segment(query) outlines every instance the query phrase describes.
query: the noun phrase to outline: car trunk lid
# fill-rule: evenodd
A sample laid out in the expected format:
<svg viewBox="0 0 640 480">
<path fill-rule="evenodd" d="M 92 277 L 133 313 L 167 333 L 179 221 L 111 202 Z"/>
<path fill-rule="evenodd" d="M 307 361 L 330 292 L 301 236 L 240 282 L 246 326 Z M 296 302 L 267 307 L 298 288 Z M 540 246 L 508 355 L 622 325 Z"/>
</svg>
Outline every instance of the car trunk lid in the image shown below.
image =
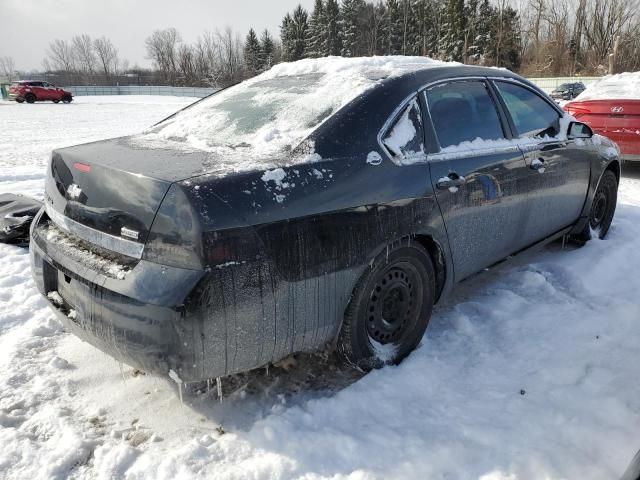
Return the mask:
<svg viewBox="0 0 640 480">
<path fill-rule="evenodd" d="M 623 154 L 640 154 L 640 100 L 590 100 L 588 101 L 573 102 L 565 106 L 566 110 L 577 118 L 576 119 L 587 124 L 596 132 L 609 138 L 618 144 Z"/>
<path fill-rule="evenodd" d="M 134 148 L 126 137 L 61 149 L 54 151 L 47 174 L 45 204 L 49 216 L 58 226 L 79 236 L 84 240 L 130 256 L 139 257 L 157 211 L 166 193 L 173 182 L 202 174 L 204 162 L 208 157 L 205 152 L 178 152 L 174 150 Z"/>
</svg>

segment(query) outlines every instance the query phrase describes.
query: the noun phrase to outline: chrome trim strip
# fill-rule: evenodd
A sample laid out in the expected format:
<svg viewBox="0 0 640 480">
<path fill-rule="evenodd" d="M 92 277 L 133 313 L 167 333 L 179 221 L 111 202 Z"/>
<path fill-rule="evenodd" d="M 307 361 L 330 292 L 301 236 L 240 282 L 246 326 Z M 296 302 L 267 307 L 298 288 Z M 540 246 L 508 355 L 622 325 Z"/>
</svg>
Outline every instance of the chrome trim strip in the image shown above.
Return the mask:
<svg viewBox="0 0 640 480">
<path fill-rule="evenodd" d="M 465 158 L 481 156 L 488 154 L 513 153 L 521 153 L 520 145 L 514 143 L 513 145 L 508 145 L 497 147 L 476 148 L 462 149 L 457 151 L 445 152 L 440 152 L 429 154 L 427 158 L 429 162 L 434 162 L 447 161 L 461 158 Z"/>
<path fill-rule="evenodd" d="M 108 234 L 88 227 L 59 213 L 47 202 L 45 202 L 45 210 L 50 219 L 61 229 L 78 237 L 83 240 L 108 250 L 141 260 L 144 248 L 144 244 L 131 241 Z"/>
</svg>

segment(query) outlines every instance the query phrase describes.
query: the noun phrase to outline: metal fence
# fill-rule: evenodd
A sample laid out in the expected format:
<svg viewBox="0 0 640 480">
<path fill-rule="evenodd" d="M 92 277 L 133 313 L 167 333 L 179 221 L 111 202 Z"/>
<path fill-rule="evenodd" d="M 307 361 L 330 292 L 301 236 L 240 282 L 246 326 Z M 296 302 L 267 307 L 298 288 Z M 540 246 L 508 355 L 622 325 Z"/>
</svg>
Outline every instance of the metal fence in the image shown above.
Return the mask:
<svg viewBox="0 0 640 480">
<path fill-rule="evenodd" d="M 571 83 L 582 82 L 586 86 L 590 85 L 589 84 L 601 79 L 603 77 L 555 77 L 551 78 L 529 78 L 527 79 L 544 91 L 548 93 L 560 85 L 564 83 Z"/>
<path fill-rule="evenodd" d="M 71 92 L 74 96 L 120 95 L 157 95 L 166 96 L 195 97 L 202 98 L 215 92 L 219 89 L 213 88 L 189 87 L 153 86 L 71 86 L 64 88 Z"/>
<path fill-rule="evenodd" d="M 107 95 L 158 95 L 171 96 L 194 97 L 202 98 L 219 90 L 215 88 L 191 87 L 151 86 L 72 86 L 66 88 L 76 96 Z M 545 91 L 549 92 L 563 83 L 576 82 L 581 82 L 587 85 L 602 78 L 600 77 L 555 77 L 553 78 L 529 78 L 530 81 Z"/>
</svg>

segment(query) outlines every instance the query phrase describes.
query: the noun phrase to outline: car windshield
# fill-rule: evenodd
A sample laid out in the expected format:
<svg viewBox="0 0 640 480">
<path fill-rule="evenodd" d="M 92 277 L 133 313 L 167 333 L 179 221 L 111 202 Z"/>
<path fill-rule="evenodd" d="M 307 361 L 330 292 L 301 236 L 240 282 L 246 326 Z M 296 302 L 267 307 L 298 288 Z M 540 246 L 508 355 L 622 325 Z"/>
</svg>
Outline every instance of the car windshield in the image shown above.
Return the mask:
<svg viewBox="0 0 640 480">
<path fill-rule="evenodd" d="M 566 84 L 562 84 L 555 90 L 562 91 L 570 89 L 571 85 L 572 84 L 564 83 Z"/>
</svg>

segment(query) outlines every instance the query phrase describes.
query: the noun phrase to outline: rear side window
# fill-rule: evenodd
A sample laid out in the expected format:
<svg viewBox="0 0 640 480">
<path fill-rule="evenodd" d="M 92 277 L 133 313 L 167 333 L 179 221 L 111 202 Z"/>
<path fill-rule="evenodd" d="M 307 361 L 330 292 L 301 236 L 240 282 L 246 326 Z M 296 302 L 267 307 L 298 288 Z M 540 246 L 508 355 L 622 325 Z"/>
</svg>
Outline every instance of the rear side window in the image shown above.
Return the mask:
<svg viewBox="0 0 640 480">
<path fill-rule="evenodd" d="M 514 122 L 517 132 L 520 137 L 531 137 L 556 136 L 559 132 L 559 123 L 560 115 L 554 108 L 539 96 L 525 88 L 511 83 L 503 82 L 496 82 L 499 91 Z"/>
<path fill-rule="evenodd" d="M 496 106 L 488 91 L 485 83 L 478 81 L 458 81 L 435 86 L 426 90 L 425 94 L 432 122 L 441 148 L 445 148 L 480 139 L 485 140 L 492 140 L 505 138 Z"/>
<path fill-rule="evenodd" d="M 420 107 L 417 98 L 414 98 L 403 110 L 392 125 L 387 131 L 383 137 L 383 143 L 392 157 L 400 163 L 408 163 L 410 160 L 424 157 L 424 137 Z"/>
</svg>

